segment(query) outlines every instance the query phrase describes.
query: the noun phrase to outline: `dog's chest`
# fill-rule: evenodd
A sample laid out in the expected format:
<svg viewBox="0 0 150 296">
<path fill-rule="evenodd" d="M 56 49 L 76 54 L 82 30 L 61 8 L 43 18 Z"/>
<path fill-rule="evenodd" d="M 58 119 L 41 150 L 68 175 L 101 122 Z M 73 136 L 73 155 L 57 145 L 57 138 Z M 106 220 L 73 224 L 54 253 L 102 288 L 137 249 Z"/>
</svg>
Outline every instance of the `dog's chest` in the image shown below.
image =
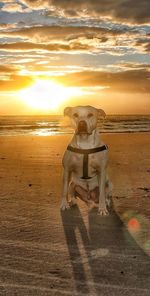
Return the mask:
<svg viewBox="0 0 150 296">
<path fill-rule="evenodd" d="M 90 176 L 96 173 L 100 164 L 100 159 L 98 159 L 97 155 L 93 154 L 88 154 L 85 161 L 85 156 L 82 154 L 72 153 L 71 157 L 70 158 L 70 162 L 71 170 L 76 173 L 76 174 L 81 176 L 85 170 L 85 166 L 89 176 Z"/>
</svg>

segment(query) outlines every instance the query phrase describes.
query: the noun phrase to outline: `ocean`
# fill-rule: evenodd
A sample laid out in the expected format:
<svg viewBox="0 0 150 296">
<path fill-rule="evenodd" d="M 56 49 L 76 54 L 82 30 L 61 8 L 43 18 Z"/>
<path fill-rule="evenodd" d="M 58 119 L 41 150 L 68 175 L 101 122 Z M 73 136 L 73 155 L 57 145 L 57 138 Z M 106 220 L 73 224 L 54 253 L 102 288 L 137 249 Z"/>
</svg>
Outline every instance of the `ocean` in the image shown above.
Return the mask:
<svg viewBox="0 0 150 296">
<path fill-rule="evenodd" d="M 47 136 L 59 134 L 69 134 L 74 132 L 70 125 L 69 121 L 64 120 L 64 116 L 45 115 L 47 116 L 0 116 L 0 135 L 9 135 L 7 136 L 14 135 L 36 135 Z M 98 128 L 101 133 L 125 133 L 146 132 L 150 132 L 150 115 L 145 115 L 141 116 L 137 115 L 109 115 L 102 121 L 98 121 Z"/>
</svg>

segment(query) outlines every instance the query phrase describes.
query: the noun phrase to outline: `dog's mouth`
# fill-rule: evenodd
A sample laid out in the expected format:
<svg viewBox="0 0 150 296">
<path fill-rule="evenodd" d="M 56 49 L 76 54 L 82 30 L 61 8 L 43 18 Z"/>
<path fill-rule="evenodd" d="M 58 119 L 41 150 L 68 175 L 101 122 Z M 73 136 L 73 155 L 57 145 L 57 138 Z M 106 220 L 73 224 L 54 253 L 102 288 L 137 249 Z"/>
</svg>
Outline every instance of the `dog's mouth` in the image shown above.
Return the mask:
<svg viewBox="0 0 150 296">
<path fill-rule="evenodd" d="M 80 121 L 78 125 L 77 134 L 88 134 L 88 129 L 86 121 L 82 120 L 83 121 Z"/>
</svg>

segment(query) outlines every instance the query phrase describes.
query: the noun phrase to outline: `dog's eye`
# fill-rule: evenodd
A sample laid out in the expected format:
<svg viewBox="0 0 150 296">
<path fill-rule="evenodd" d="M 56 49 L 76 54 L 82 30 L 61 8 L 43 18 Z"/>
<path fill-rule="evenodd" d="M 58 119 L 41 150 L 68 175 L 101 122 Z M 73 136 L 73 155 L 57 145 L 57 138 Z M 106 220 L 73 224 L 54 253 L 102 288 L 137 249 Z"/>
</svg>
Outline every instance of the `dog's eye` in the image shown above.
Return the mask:
<svg viewBox="0 0 150 296">
<path fill-rule="evenodd" d="M 76 118 L 78 118 L 78 113 L 75 113 L 72 115 Z"/>
<path fill-rule="evenodd" d="M 92 115 L 94 114 L 90 113 L 88 114 L 88 118 L 90 118 L 94 116 Z"/>
</svg>

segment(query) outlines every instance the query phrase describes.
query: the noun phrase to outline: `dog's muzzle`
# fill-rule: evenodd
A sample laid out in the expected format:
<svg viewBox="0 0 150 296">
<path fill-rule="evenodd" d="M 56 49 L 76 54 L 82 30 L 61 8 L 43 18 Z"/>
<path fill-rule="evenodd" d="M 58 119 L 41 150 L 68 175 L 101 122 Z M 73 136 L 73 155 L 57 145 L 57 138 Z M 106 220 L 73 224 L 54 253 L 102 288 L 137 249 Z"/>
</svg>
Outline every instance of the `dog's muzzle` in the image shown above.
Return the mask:
<svg viewBox="0 0 150 296">
<path fill-rule="evenodd" d="M 87 133 L 88 133 L 88 129 L 86 121 L 82 120 L 78 123 L 78 134 Z"/>
</svg>

